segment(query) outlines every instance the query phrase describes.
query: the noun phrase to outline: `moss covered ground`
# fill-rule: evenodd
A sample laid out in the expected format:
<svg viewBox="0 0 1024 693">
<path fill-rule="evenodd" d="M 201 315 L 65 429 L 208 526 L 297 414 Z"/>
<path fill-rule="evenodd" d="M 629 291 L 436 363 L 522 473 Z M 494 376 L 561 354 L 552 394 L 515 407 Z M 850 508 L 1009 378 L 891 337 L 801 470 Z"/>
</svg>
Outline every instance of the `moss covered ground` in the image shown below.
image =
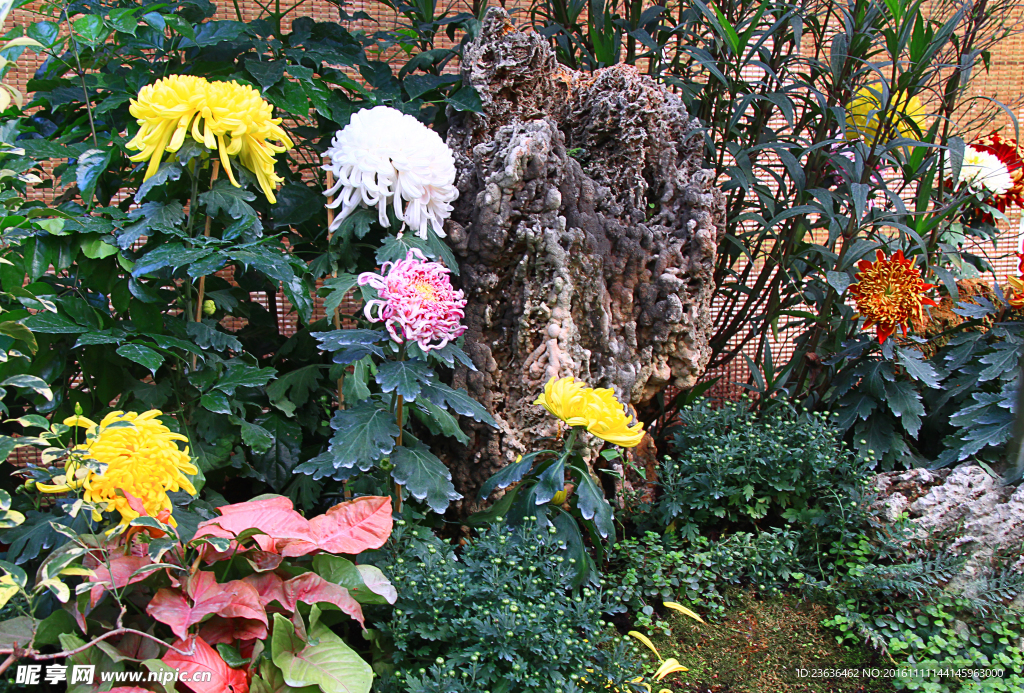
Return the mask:
<svg viewBox="0 0 1024 693">
<path fill-rule="evenodd" d="M 664 658 L 674 657 L 690 671 L 671 675 L 658 684 L 653 684 L 655 693 L 665 689 L 678 693 L 885 693 L 896 690 L 887 679 L 870 676 L 863 668 L 884 668 L 887 659 L 870 649 L 838 645 L 832 632 L 819 624 L 832 614 L 828 606 L 786 596 L 763 601 L 750 593 L 738 595 L 733 607 L 714 623 L 701 624 L 676 613 L 665 614 L 671 633 L 647 632 Z M 855 677 L 811 677 L 823 670 L 838 670 L 862 674 Z"/>
</svg>

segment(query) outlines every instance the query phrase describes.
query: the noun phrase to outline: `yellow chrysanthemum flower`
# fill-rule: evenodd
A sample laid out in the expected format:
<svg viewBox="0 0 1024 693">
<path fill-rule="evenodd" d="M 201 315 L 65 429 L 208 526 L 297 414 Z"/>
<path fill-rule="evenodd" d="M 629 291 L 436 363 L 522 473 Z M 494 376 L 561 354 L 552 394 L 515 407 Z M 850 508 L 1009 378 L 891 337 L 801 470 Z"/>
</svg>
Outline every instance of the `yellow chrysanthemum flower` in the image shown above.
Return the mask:
<svg viewBox="0 0 1024 693">
<path fill-rule="evenodd" d="M 283 179 L 275 173 L 275 155 L 295 146 L 282 127 L 280 118 L 273 118 L 273 108 L 252 87 L 234 82 L 210 82 L 203 78 L 186 75 L 173 75 L 141 88 L 137 99 L 131 100 L 130 111 L 142 128 L 126 146 L 140 151 L 130 159 L 135 162 L 150 161 L 144 178 L 148 178 L 156 172 L 165 152 L 177 152 L 188 134 L 211 150 L 216 150 L 232 185 L 239 187 L 230 164 L 230 156 L 237 156 L 240 164 L 255 174 L 262 190 L 271 203 L 276 202 L 275 188 Z"/>
<path fill-rule="evenodd" d="M 869 144 L 874 143 L 883 124 L 881 118 L 881 85 L 862 86 L 856 93 L 848 107 L 846 119 L 846 137 L 851 140 L 862 139 Z M 925 108 L 916 96 L 907 97 L 907 92 L 901 92 L 892 96 L 887 117 L 892 126 L 886 126 L 885 140 L 878 143 L 883 144 L 897 136 L 914 139 L 919 137 L 913 125 L 923 132 L 925 128 Z"/>
<path fill-rule="evenodd" d="M 544 393 L 533 403 L 544 406 L 548 411 L 571 426 L 582 426 L 593 435 L 606 441 L 624 447 L 636 447 L 644 436 L 643 425 L 627 415 L 623 404 L 619 402 L 611 389 L 604 388 L 594 389 L 571 377 L 553 378 L 545 385 Z"/>
<path fill-rule="evenodd" d="M 538 397 L 533 404 L 544 406 L 551 414 L 572 426 L 586 426 L 586 393 L 591 390 L 584 382 L 576 380 L 572 377 L 551 378 L 545 386 L 543 394 Z"/>
<path fill-rule="evenodd" d="M 55 484 L 36 484 L 39 491 L 47 493 L 64 493 L 82 488 L 84 500 L 97 506 L 93 511 L 94 521 L 101 521 L 101 512 L 118 511 L 122 518 L 120 524 L 125 525 L 139 516 L 119 490 L 140 500 L 149 516 L 156 517 L 163 511 L 171 512 L 173 508 L 167 492 L 183 490 L 195 496 L 196 490 L 187 476 L 197 474 L 199 470 L 191 463 L 188 448 L 180 449 L 175 441 L 188 441 L 185 436 L 171 431 L 156 418 L 162 414 L 158 409 L 142 413 L 114 411 L 108 414 L 98 425 L 85 417 L 73 416 L 63 421 L 66 425 L 86 428 L 87 438 L 84 443 L 75 447 L 65 466 L 65 476 L 54 478 Z M 101 473 L 83 464 L 84 457 L 106 466 Z M 172 525 L 177 525 L 172 515 L 167 521 Z M 131 425 L 111 426 L 122 421 Z"/>
</svg>

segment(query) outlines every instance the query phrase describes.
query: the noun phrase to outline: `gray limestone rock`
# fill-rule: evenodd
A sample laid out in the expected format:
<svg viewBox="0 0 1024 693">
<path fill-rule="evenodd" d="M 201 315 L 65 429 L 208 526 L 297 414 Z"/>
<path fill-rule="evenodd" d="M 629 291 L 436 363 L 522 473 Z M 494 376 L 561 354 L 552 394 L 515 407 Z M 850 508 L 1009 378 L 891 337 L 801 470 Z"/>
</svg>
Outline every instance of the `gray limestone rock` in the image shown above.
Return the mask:
<svg viewBox="0 0 1024 693">
<path fill-rule="evenodd" d="M 701 168 L 702 138 L 678 97 L 629 66 L 617 66 L 591 73 L 577 73 L 560 66 L 542 36 L 516 31 L 504 10 L 490 9 L 478 39 L 466 51 L 462 77 L 482 94 L 483 114 L 453 113 L 447 140 L 456 157 L 460 195 L 449 225 L 449 241 L 459 262 L 460 282 L 468 298 L 466 348 L 478 369 L 457 371 L 455 380 L 488 409 L 500 423 L 499 431 L 474 426 L 469 451 L 453 450 L 446 456 L 458 490 L 470 499 L 487 477 L 522 453 L 535 449 L 539 438 L 557 433 L 556 421 L 532 403 L 551 377 L 573 375 L 596 387 L 612 387 L 623 400 L 639 405 L 668 385 L 685 388 L 695 384 L 710 358 L 711 302 L 717 241 L 723 232 L 724 204 L 710 172 Z"/>
</svg>

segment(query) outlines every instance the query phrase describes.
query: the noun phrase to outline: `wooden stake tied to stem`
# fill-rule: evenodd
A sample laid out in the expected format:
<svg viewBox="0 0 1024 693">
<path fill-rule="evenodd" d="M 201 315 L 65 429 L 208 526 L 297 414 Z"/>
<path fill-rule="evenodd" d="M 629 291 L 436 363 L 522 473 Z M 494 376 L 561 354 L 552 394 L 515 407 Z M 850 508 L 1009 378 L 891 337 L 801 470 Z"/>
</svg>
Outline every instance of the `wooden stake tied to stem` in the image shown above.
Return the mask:
<svg viewBox="0 0 1024 693">
<path fill-rule="evenodd" d="M 203 307 L 205 291 L 205 282 L 206 276 L 202 275 L 199 280 L 198 297 L 195 316 L 195 322 L 201 322 L 203 314 Z M 214 159 L 212 163 L 211 179 L 210 184 L 211 189 L 218 178 L 220 167 L 220 160 Z M 211 233 L 211 225 L 212 219 L 208 214 L 205 221 L 204 236 L 208 238 Z M 192 365 L 194 371 L 197 366 L 197 355 L 193 354 Z M 190 210 L 190 214 L 194 214 L 196 210 Z"/>
</svg>

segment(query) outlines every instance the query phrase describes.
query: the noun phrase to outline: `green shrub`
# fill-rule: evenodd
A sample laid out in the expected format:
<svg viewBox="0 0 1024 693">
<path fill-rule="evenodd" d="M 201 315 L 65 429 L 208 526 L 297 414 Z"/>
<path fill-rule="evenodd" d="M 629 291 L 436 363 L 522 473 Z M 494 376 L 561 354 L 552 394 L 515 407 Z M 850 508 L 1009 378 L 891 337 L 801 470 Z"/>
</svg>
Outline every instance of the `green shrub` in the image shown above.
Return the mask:
<svg viewBox="0 0 1024 693">
<path fill-rule="evenodd" d="M 648 531 L 642 539 L 626 539 L 615 545 L 611 559 L 613 565 L 620 567 L 612 597 L 626 607 L 638 626 L 646 628 L 652 625 L 656 602 L 673 601 L 686 603 L 702 616 L 722 614 L 730 603 L 726 587 L 748 583 L 762 593 L 777 595 L 785 586 L 803 579 L 797 554 L 798 534 L 787 529 L 757 535 L 741 531 L 717 542 L 701 535 L 691 540 L 680 540 L 670 535 L 663 537 Z"/>
<path fill-rule="evenodd" d="M 585 587 L 578 591 L 571 590 L 573 558 L 565 558 L 552 530 L 529 523 L 514 530 L 500 523 L 485 529 L 458 551 L 423 528 L 411 528 L 399 522 L 380 565 L 400 592 L 392 617 L 379 623 L 383 652 L 377 667 L 382 676 L 380 691 L 408 693 L 578 691 L 582 679 L 618 686 L 641 673 L 632 653 L 633 646 L 605 633 L 602 615 L 611 608 L 603 589 Z"/>
<path fill-rule="evenodd" d="M 974 567 L 969 590 L 959 585 L 966 558 L 947 549 L 953 537 L 933 535 L 919 539 L 912 523 L 904 519 L 895 524 L 868 528 L 856 542 L 836 542 L 829 551 L 835 559 L 823 582 L 812 578 L 806 583 L 814 596 L 832 600 L 839 613 L 822 624 L 835 629 L 837 641 L 844 644 L 865 643 L 886 654 L 895 667 L 893 683 L 898 690 L 917 690 L 945 693 L 964 691 L 1022 691 L 1024 664 L 1024 613 L 1009 605 L 1024 592 L 1024 576 L 1011 568 L 1006 556 L 993 558 L 992 564 Z"/>
<path fill-rule="evenodd" d="M 787 522 L 822 524 L 829 512 L 859 496 L 864 483 L 866 465 L 844 448 L 839 434 L 823 416 L 774 412 L 760 416 L 731 401 L 716 410 L 703 401 L 682 410 L 671 456 L 666 457 L 658 473 L 662 491 L 652 509 L 654 520 L 664 526 L 674 522 L 680 533 L 694 539 L 701 528 L 719 525 L 744 525 Z"/>
</svg>

